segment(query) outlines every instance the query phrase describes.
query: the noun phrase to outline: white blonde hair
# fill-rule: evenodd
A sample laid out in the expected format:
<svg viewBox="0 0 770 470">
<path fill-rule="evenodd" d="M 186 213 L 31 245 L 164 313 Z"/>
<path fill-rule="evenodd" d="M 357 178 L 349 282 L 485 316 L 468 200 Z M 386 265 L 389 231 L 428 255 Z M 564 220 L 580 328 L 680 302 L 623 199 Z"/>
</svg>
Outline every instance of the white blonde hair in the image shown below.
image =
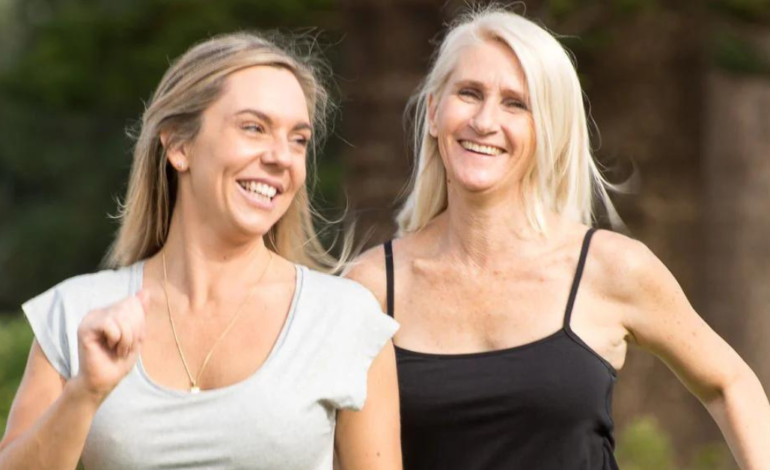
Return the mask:
<svg viewBox="0 0 770 470">
<path fill-rule="evenodd" d="M 314 65 L 309 57 L 302 57 L 255 33 L 235 33 L 215 37 L 194 46 L 173 63 L 162 79 L 143 115 L 140 132 L 136 141 L 127 195 L 118 215 L 121 225 L 116 238 L 105 259 L 105 264 L 114 267 L 125 266 L 154 255 L 161 249 L 166 241 L 175 202 L 177 183 L 176 174 L 167 159 L 160 133 L 167 133 L 166 149 L 192 141 L 200 130 L 202 113 L 222 94 L 228 76 L 239 70 L 254 66 L 269 66 L 287 69 L 294 75 L 303 90 L 313 128 L 309 165 L 313 163 L 316 149 L 325 134 L 330 105 L 329 97 L 319 75 L 319 67 Z M 328 223 L 311 205 L 310 191 L 306 183 L 297 193 L 286 212 L 265 237 L 268 247 L 291 261 L 329 272 L 339 270 L 351 253 L 350 237 L 346 236 L 340 259 L 334 257 L 321 244 L 313 221 L 318 219 Z M 274 38 L 289 41 L 274 34 Z M 311 184 L 315 181 L 309 172 Z"/>
<path fill-rule="evenodd" d="M 416 160 L 405 202 L 396 219 L 401 234 L 419 231 L 447 207 L 446 171 L 442 163 L 436 138 L 430 135 L 429 116 L 429 98 L 439 99 L 464 47 L 484 41 L 495 40 L 507 46 L 517 56 L 525 75 L 535 134 L 535 151 L 523 173 L 522 194 L 527 217 L 533 229 L 540 233 L 546 233 L 546 212 L 550 210 L 591 226 L 595 217 L 593 203 L 595 195 L 603 203 L 612 223 L 620 221 L 606 191 L 613 188 L 602 176 L 592 156 L 588 127 L 588 120 L 578 77 L 570 55 L 549 32 L 526 18 L 497 6 L 492 6 L 468 13 L 451 27 L 436 54 L 429 73 L 411 100 L 407 112 L 414 111 L 414 149 Z"/>
</svg>

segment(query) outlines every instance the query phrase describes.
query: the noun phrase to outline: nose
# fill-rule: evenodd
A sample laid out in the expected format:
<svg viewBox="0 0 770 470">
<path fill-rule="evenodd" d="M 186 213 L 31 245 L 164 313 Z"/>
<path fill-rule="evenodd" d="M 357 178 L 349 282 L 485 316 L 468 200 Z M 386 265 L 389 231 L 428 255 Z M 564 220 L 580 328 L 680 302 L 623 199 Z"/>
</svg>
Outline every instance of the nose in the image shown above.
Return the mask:
<svg viewBox="0 0 770 470">
<path fill-rule="evenodd" d="M 282 136 L 276 136 L 271 141 L 261 156 L 261 161 L 266 164 L 275 166 L 283 169 L 290 166 L 292 157 L 289 145 L 288 139 Z"/>
<path fill-rule="evenodd" d="M 483 101 L 475 114 L 470 121 L 470 127 L 480 135 L 488 135 L 493 133 L 496 131 L 498 123 L 497 118 L 497 107 L 492 100 L 487 99 Z"/>
</svg>

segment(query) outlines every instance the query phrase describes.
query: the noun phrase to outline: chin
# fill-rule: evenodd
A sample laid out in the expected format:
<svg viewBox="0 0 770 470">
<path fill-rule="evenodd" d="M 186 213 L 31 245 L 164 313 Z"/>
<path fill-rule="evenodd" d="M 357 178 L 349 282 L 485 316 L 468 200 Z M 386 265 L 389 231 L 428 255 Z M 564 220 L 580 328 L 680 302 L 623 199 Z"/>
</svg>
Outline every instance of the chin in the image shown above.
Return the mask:
<svg viewBox="0 0 770 470">
<path fill-rule="evenodd" d="M 488 175 L 478 175 L 470 176 L 468 175 L 462 178 L 457 177 L 452 180 L 459 187 L 469 192 L 484 192 L 492 189 L 497 186 L 499 186 L 501 182 L 499 178 L 489 178 Z"/>
<path fill-rule="evenodd" d="M 241 217 L 233 218 L 232 226 L 239 235 L 249 239 L 261 237 L 265 235 L 270 231 L 277 221 L 268 220 L 262 217 L 258 221 L 256 217 L 250 219 Z"/>
</svg>

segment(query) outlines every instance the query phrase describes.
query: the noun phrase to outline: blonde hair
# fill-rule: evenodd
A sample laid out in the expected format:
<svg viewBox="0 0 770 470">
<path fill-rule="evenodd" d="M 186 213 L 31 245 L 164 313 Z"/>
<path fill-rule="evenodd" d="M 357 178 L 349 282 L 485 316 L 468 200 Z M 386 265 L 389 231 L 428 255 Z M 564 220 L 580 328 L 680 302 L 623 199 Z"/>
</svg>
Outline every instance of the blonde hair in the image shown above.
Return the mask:
<svg viewBox="0 0 770 470">
<path fill-rule="evenodd" d="M 202 113 L 223 93 L 227 76 L 239 70 L 254 66 L 282 67 L 293 73 L 304 92 L 313 129 L 312 145 L 309 151 L 309 165 L 313 165 L 317 148 L 325 136 L 327 119 L 331 108 L 329 95 L 320 78 L 323 65 L 275 43 L 282 38 L 274 34 L 272 40 L 252 33 L 236 33 L 214 37 L 191 48 L 173 63 L 164 76 L 144 112 L 134 150 L 127 195 L 118 215 L 121 225 L 116 238 L 105 259 L 107 265 L 113 267 L 125 266 L 154 255 L 162 248 L 167 238 L 176 196 L 176 173 L 167 160 L 160 133 L 167 133 L 166 149 L 192 141 L 200 130 Z M 315 181 L 311 176 L 309 181 L 298 191 L 287 211 L 266 235 L 266 245 L 278 254 L 294 262 L 329 272 L 338 271 L 351 254 L 350 237 L 346 235 L 340 259 L 335 258 L 321 245 L 313 220 L 329 223 L 311 205 L 310 191 Z"/>
<path fill-rule="evenodd" d="M 440 156 L 437 141 L 429 132 L 428 113 L 429 96 L 439 99 L 457 62 L 462 49 L 470 45 L 491 40 L 499 41 L 515 53 L 525 73 L 536 139 L 534 155 L 523 172 L 522 193 L 527 217 L 533 229 L 540 233 L 546 233 L 546 211 L 550 210 L 590 225 L 595 217 L 593 198 L 598 195 L 613 223 L 620 222 L 606 190 L 613 187 L 601 175 L 591 153 L 587 116 L 580 84 L 570 55 L 551 34 L 531 21 L 497 6 L 491 6 L 467 14 L 450 28 L 435 57 L 431 70 L 410 102 L 407 112 L 414 111 L 414 149 L 416 160 L 405 202 L 396 219 L 401 234 L 420 230 L 447 207 L 446 172 Z"/>
</svg>

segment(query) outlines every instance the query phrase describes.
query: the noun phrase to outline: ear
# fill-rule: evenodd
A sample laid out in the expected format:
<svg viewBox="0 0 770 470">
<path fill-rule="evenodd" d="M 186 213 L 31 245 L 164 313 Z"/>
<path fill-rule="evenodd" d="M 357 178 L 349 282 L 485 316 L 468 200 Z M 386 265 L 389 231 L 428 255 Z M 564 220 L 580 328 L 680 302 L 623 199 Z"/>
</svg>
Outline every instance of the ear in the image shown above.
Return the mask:
<svg viewBox="0 0 770 470">
<path fill-rule="evenodd" d="M 438 129 L 436 123 L 436 115 L 437 101 L 433 94 L 428 94 L 428 116 L 429 132 L 432 137 L 436 138 L 438 135 Z"/>
<path fill-rule="evenodd" d="M 188 159 L 186 146 L 183 144 L 174 145 L 171 147 L 167 146 L 170 139 L 168 130 L 160 133 L 161 143 L 165 150 L 166 158 L 179 173 L 187 171 L 189 167 L 189 159 Z"/>
</svg>

